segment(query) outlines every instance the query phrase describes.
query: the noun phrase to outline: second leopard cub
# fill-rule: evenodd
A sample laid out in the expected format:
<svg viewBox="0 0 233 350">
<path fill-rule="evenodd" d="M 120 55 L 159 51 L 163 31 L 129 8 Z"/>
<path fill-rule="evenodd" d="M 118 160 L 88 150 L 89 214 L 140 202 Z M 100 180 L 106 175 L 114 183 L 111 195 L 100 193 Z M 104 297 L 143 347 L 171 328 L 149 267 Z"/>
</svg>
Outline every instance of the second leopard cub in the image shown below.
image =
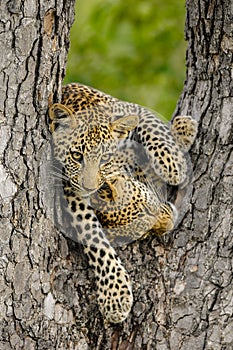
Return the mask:
<svg viewBox="0 0 233 350">
<path fill-rule="evenodd" d="M 64 209 L 68 214 L 70 225 L 75 233 L 77 240 L 82 243 L 89 260 L 89 264 L 93 267 L 96 277 L 98 300 L 101 312 L 105 320 L 115 323 L 122 322 L 130 312 L 133 302 L 132 290 L 129 276 L 118 257 L 112 244 L 121 236 L 124 242 L 143 237 L 152 229 L 160 235 L 173 228 L 177 214 L 176 210 L 171 203 L 167 203 L 161 195 L 163 184 L 178 185 L 186 181 L 188 168 L 185 154 L 193 143 L 197 130 L 197 123 L 190 117 L 183 116 L 175 118 L 171 126 L 164 123 L 157 118 L 154 113 L 136 104 L 121 101 L 94 89 L 80 84 L 70 84 L 63 88 L 62 101 L 51 106 L 49 111 L 50 121 L 50 127 L 53 137 L 54 155 L 63 167 L 64 179 L 64 194 L 65 202 Z M 135 151 L 135 143 L 140 146 L 140 152 Z"/>
</svg>

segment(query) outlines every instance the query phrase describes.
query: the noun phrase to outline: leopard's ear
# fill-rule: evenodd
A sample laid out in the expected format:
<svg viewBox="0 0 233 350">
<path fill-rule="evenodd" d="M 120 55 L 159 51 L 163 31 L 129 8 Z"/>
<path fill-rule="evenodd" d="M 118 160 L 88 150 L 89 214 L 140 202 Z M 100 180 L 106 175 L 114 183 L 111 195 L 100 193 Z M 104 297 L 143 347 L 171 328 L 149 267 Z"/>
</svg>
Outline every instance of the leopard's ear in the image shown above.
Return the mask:
<svg viewBox="0 0 233 350">
<path fill-rule="evenodd" d="M 116 138 L 124 138 L 128 136 L 129 131 L 130 131 L 137 127 L 139 120 L 138 116 L 134 115 L 130 115 L 128 116 L 122 117 L 116 120 L 111 123 L 111 129 L 113 133 Z"/>
<path fill-rule="evenodd" d="M 68 128 L 72 127 L 72 129 L 75 125 L 75 118 L 72 111 L 64 105 L 63 105 L 59 103 L 54 103 L 49 109 L 49 115 L 50 131 L 53 133 L 57 128 L 59 126 L 63 128 Z"/>
</svg>

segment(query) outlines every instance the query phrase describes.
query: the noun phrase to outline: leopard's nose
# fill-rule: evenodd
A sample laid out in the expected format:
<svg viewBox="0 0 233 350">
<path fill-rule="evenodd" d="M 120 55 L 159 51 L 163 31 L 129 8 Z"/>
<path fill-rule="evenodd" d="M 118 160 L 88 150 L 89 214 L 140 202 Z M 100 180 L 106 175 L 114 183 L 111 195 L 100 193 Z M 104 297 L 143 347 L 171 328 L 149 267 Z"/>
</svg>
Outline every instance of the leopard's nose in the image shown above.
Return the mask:
<svg viewBox="0 0 233 350">
<path fill-rule="evenodd" d="M 84 190 L 91 191 L 96 190 L 98 189 L 99 179 L 99 164 L 96 160 L 96 162 L 92 161 L 93 162 L 89 161 L 90 162 L 86 162 L 84 166 L 82 178 L 82 186 Z"/>
<path fill-rule="evenodd" d="M 91 175 L 87 178 L 83 179 L 82 186 L 83 190 L 87 192 L 91 192 L 92 193 L 98 190 L 99 186 L 99 182 L 97 177 L 93 175 Z"/>
<path fill-rule="evenodd" d="M 91 177 L 87 179 L 87 178 L 83 180 L 82 186 L 86 191 L 90 191 L 97 190 L 98 188 L 98 179 L 94 176 L 89 176 Z"/>
</svg>

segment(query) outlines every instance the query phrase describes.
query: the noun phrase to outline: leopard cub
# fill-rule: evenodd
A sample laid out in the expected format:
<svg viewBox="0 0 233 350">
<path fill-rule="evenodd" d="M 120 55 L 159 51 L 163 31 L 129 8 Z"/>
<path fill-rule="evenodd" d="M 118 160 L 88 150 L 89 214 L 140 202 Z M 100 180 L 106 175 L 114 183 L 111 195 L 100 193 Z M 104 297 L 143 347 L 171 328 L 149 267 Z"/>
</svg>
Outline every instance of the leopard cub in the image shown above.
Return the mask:
<svg viewBox="0 0 233 350">
<path fill-rule="evenodd" d="M 50 128 L 52 134 L 54 155 L 62 166 L 64 207 L 72 232 L 73 238 L 81 243 L 88 258 L 89 264 L 94 270 L 96 278 L 98 303 L 102 314 L 106 321 L 116 323 L 123 322 L 128 315 L 133 304 L 132 288 L 129 276 L 117 255 L 114 245 L 127 243 L 133 240 L 145 238 L 151 232 L 161 235 L 173 229 L 178 215 L 176 208 L 172 203 L 167 202 L 164 190 L 166 184 L 177 185 L 187 182 L 188 166 L 186 154 L 194 141 L 197 131 L 197 124 L 191 117 L 181 116 L 175 118 L 171 125 L 163 123 L 155 114 L 145 108 L 133 103 L 125 102 L 99 91 L 81 84 L 75 83 L 63 87 L 61 103 L 55 103 L 49 108 Z"/>
</svg>

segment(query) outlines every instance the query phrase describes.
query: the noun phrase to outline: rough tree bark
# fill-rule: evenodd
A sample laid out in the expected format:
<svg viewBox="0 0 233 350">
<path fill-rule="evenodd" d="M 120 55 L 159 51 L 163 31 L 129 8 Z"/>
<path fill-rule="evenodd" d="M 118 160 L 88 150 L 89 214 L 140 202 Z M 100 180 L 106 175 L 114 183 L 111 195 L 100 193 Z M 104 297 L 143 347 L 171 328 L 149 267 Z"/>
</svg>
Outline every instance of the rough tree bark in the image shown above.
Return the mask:
<svg viewBox="0 0 233 350">
<path fill-rule="evenodd" d="M 74 18 L 74 1 L 59 0 L 55 1 L 35 0 L 12 0 L 8 1 L 0 1 L 0 58 L 0 212 L 1 221 L 0 228 L 0 350 L 17 349 L 65 349 L 74 348 L 72 334 L 63 332 L 63 325 L 70 322 L 71 312 L 61 304 L 57 303 L 52 317 L 50 311 L 53 307 L 53 300 L 51 292 L 51 280 L 54 267 L 62 264 L 63 246 L 55 230 L 51 221 L 46 218 L 43 202 L 43 193 L 39 191 L 39 166 L 45 142 L 50 137 L 46 123 L 46 113 L 48 106 L 48 101 L 52 99 L 52 91 L 59 91 L 65 72 L 64 71 L 69 43 L 69 30 Z"/>
<path fill-rule="evenodd" d="M 150 238 L 142 242 L 136 242 L 118 250 L 120 256 L 132 278 L 135 301 L 132 312 L 127 321 L 120 325 L 104 327 L 96 302 L 92 272 L 87 267 L 81 247 L 63 237 L 47 217 L 44 207 L 44 195 L 38 186 L 39 166 L 44 144 L 49 137 L 45 116 L 49 97 L 52 91 L 59 90 L 64 71 L 69 29 L 73 15 L 66 2 L 58 1 L 52 5 L 42 0 L 38 2 L 30 0 L 23 3 L 19 1 L 9 1 L 7 5 L 1 3 L 1 62 L 1 94 L 0 101 L 1 135 L 0 192 L 1 198 L 0 257 L 1 278 L 0 285 L 0 349 L 76 349 L 80 350 L 105 349 L 200 350 L 229 350 L 233 349 L 233 281 L 232 252 L 233 248 L 232 227 L 232 171 L 233 167 L 232 150 L 232 118 L 233 106 L 231 77 L 233 44 L 232 29 L 232 3 L 227 0 L 203 0 L 187 1 L 186 37 L 188 42 L 187 57 L 187 79 L 176 113 L 194 115 L 199 121 L 199 131 L 197 140 L 192 150 L 192 159 L 194 166 L 194 181 L 191 197 L 184 207 L 185 216 L 177 230 L 163 239 Z"/>
</svg>

